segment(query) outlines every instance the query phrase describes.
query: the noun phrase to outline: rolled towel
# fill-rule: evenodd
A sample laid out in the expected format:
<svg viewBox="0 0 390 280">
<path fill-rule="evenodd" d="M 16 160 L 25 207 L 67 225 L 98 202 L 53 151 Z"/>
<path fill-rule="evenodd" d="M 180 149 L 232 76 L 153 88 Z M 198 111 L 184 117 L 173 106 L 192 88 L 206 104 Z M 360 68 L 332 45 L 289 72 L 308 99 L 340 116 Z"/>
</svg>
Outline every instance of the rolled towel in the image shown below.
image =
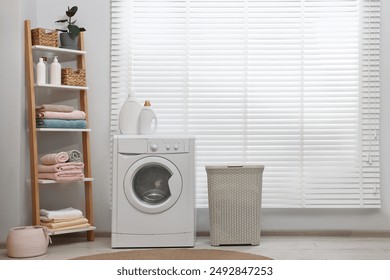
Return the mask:
<svg viewBox="0 0 390 280">
<path fill-rule="evenodd" d="M 77 150 L 69 150 L 71 151 L 66 151 L 66 153 L 68 154 L 69 160 L 67 161 L 72 162 L 81 162 L 83 161 L 83 157 L 81 152 Z"/>
<path fill-rule="evenodd" d="M 79 217 L 83 217 L 81 210 L 70 207 L 66 208 L 57 210 L 52 210 L 40 209 L 40 215 L 49 218 L 63 218 L 72 217 L 70 218 Z"/>
<path fill-rule="evenodd" d="M 60 112 L 72 112 L 74 109 L 74 107 L 66 105 L 48 104 L 42 104 L 44 105 L 39 105 L 35 107 L 36 112 L 43 112 L 47 111 Z"/>
<path fill-rule="evenodd" d="M 40 162 L 43 164 L 48 165 L 54 164 L 67 162 L 69 159 L 69 157 L 67 153 L 65 152 L 58 152 L 60 153 L 55 153 L 47 154 L 43 156 L 40 158 Z"/>
<path fill-rule="evenodd" d="M 64 162 L 66 163 L 61 163 L 49 165 L 38 164 L 38 172 L 44 173 L 57 172 L 62 171 L 81 170 L 84 168 L 84 163 L 80 162 Z"/>
</svg>

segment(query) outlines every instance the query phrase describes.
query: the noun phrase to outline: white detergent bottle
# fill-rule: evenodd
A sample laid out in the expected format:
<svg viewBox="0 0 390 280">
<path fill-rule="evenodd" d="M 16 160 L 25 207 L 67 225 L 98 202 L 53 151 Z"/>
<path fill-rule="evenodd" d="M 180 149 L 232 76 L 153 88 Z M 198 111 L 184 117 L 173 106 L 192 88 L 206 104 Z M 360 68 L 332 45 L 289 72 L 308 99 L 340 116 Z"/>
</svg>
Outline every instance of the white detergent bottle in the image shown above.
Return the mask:
<svg viewBox="0 0 390 280">
<path fill-rule="evenodd" d="M 39 59 L 39 63 L 38 61 L 36 71 L 37 75 L 37 83 L 38 85 L 42 85 L 46 84 L 46 66 L 43 60 L 43 57 L 40 57 Z"/>
<path fill-rule="evenodd" d="M 139 126 L 139 133 L 142 134 L 146 135 L 151 134 L 155 134 L 157 130 L 157 125 L 158 125 L 156 113 L 152 109 L 150 101 L 146 100 L 148 101 L 145 101 L 144 106 L 141 111 L 140 113 Z"/>
<path fill-rule="evenodd" d="M 128 135 L 134 135 L 138 134 L 138 127 L 140 112 L 142 108 L 141 104 L 138 101 L 136 97 L 134 92 L 130 91 L 127 99 L 123 105 L 120 111 L 119 118 L 119 127 L 121 134 Z"/>
<path fill-rule="evenodd" d="M 55 85 L 61 85 L 61 65 L 59 64 L 57 56 L 55 56 L 53 61 L 50 66 L 50 84 Z"/>
</svg>

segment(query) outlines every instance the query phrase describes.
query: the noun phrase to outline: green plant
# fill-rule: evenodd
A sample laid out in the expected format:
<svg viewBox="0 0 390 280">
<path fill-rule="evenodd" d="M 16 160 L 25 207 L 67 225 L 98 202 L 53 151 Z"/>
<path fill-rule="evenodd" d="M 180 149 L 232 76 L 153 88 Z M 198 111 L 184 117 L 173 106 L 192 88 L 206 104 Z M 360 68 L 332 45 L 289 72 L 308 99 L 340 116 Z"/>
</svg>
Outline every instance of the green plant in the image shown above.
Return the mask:
<svg viewBox="0 0 390 280">
<path fill-rule="evenodd" d="M 80 32 L 85 31 L 86 31 L 86 29 L 82 27 L 79 27 L 76 25 L 75 24 L 77 20 L 72 21 L 72 17 L 77 13 L 78 9 L 78 7 L 76 6 L 74 6 L 71 8 L 70 9 L 68 5 L 68 9 L 66 12 L 67 17 L 68 15 L 68 19 L 65 19 L 57 20 L 56 23 L 68 23 L 67 28 L 68 29 L 56 29 L 57 31 L 66 32 L 73 38 L 79 35 Z"/>
</svg>

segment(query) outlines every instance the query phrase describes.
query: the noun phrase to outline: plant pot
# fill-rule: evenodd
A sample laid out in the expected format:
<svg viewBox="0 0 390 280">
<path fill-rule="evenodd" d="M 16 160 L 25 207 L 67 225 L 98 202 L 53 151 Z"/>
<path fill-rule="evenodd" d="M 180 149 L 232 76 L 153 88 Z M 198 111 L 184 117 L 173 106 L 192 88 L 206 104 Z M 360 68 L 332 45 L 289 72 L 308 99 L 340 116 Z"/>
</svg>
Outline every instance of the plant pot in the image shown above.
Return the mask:
<svg viewBox="0 0 390 280">
<path fill-rule="evenodd" d="M 79 49 L 78 44 L 79 37 L 78 35 L 74 37 L 69 35 L 69 33 L 63 32 L 64 33 L 60 33 L 60 40 L 61 48 L 74 49 L 76 50 Z"/>
</svg>

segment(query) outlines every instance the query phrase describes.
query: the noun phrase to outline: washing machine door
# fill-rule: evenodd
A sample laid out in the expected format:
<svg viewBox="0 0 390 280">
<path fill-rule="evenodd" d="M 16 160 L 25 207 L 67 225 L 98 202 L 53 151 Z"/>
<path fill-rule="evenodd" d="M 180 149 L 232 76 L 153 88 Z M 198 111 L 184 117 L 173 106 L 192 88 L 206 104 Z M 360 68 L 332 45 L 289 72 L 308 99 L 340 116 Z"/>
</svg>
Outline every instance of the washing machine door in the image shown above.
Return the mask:
<svg viewBox="0 0 390 280">
<path fill-rule="evenodd" d="M 124 189 L 127 199 L 134 207 L 143 212 L 148 213 L 159 213 L 168 209 L 174 205 L 179 198 L 182 191 L 182 178 L 180 172 L 174 164 L 165 158 L 157 157 L 146 157 L 138 160 L 129 168 L 124 179 Z"/>
</svg>

